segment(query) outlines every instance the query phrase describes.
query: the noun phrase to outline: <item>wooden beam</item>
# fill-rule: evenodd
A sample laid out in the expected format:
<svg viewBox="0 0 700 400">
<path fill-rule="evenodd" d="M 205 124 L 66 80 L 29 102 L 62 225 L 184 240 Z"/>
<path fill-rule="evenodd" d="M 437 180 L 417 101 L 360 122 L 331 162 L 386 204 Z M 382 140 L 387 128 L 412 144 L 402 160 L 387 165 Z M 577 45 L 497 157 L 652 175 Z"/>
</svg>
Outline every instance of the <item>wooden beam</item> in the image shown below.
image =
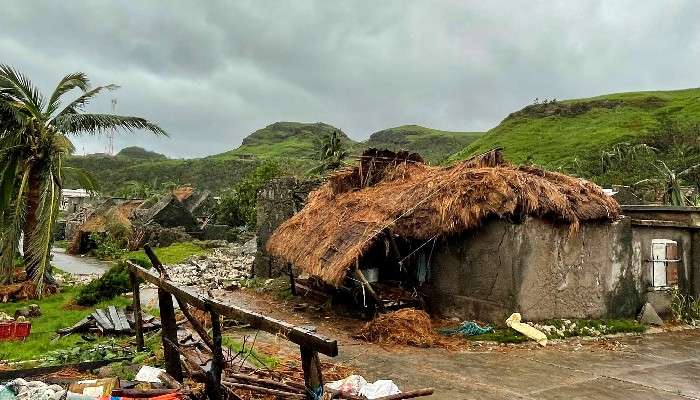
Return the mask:
<svg viewBox="0 0 700 400">
<path fill-rule="evenodd" d="M 323 381 L 319 357 L 317 352 L 310 348 L 302 345 L 300 346 L 302 366 L 304 376 L 306 391 L 306 398 L 310 400 L 316 400 L 321 392 L 321 388 L 323 387 Z"/>
<path fill-rule="evenodd" d="M 137 350 L 140 351 L 144 349 L 143 321 L 141 310 L 140 291 L 140 286 L 138 278 L 132 270 L 130 273 L 130 277 L 133 293 L 133 304 L 134 326 L 136 341 Z"/>
<path fill-rule="evenodd" d="M 151 271 L 146 270 L 131 262 L 127 262 L 132 271 L 139 277 L 157 286 L 199 309 L 214 311 L 223 316 L 248 324 L 253 328 L 284 337 L 295 344 L 308 346 L 327 356 L 334 357 L 338 354 L 337 342 L 323 337 L 315 333 L 309 332 L 284 321 L 279 320 L 233 305 L 224 303 L 217 300 L 204 297 L 194 292 L 188 288 L 180 287 L 168 280 L 162 279 Z"/>
<path fill-rule="evenodd" d="M 183 377 L 179 353 L 173 344 L 177 342 L 177 324 L 171 294 L 166 290 L 159 288 L 158 293 L 159 304 L 162 329 L 162 342 L 164 353 L 166 372 L 179 382 L 183 382 Z"/>
<path fill-rule="evenodd" d="M 221 320 L 220 315 L 213 311 L 210 313 L 212 328 L 213 347 L 212 348 L 212 361 L 206 385 L 206 391 L 210 400 L 219 400 L 223 398 L 223 394 L 221 391 L 221 378 L 224 367 L 224 361 L 222 345 Z"/>
</svg>

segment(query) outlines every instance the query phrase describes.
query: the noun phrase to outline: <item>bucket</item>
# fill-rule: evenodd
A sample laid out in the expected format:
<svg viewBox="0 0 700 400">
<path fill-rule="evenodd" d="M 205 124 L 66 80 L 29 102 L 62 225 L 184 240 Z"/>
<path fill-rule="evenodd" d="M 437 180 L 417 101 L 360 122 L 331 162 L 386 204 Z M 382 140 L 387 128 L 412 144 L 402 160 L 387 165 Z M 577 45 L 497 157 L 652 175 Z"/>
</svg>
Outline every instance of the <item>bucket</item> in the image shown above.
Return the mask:
<svg viewBox="0 0 700 400">
<path fill-rule="evenodd" d="M 371 283 L 377 282 L 379 279 L 379 268 L 369 268 L 367 269 L 361 269 L 362 274 L 363 274 L 368 282 Z"/>
</svg>

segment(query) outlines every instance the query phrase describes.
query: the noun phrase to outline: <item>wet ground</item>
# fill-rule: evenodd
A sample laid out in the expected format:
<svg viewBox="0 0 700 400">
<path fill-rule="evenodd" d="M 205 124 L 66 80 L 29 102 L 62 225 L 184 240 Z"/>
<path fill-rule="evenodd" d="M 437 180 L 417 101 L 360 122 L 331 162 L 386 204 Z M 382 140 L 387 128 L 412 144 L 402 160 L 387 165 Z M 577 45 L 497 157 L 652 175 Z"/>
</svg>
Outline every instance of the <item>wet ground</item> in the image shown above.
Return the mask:
<svg viewBox="0 0 700 400">
<path fill-rule="evenodd" d="M 85 256 L 83 257 L 66 254 L 65 249 L 59 248 L 54 248 L 50 251 L 53 256 L 52 263 L 65 272 L 77 275 L 82 275 L 95 274 L 100 275 L 107 271 L 111 266 L 110 262 L 101 261 L 95 258 Z"/>
<path fill-rule="evenodd" d="M 700 330 L 696 329 L 653 334 L 620 336 L 603 340 L 569 340 L 543 348 L 532 345 L 510 347 L 494 345 L 472 346 L 464 350 L 425 349 L 402 347 L 388 349 L 354 339 L 352 335 L 363 322 L 333 314 L 332 310 L 319 311 L 307 308 L 299 312 L 299 301 L 279 301 L 244 290 L 231 293 L 216 293 L 217 297 L 225 298 L 231 302 L 299 325 L 308 324 L 316 326 L 320 334 L 338 340 L 340 353 L 334 361 L 342 361 L 353 365 L 367 380 L 392 379 L 405 390 L 427 387 L 435 388 L 433 399 L 654 399 L 700 398 Z M 288 342 L 260 332 L 257 337 L 258 343 L 271 343 L 283 352 L 294 354 L 299 350 Z M 251 335 L 251 332 L 239 331 L 235 335 Z"/>
</svg>

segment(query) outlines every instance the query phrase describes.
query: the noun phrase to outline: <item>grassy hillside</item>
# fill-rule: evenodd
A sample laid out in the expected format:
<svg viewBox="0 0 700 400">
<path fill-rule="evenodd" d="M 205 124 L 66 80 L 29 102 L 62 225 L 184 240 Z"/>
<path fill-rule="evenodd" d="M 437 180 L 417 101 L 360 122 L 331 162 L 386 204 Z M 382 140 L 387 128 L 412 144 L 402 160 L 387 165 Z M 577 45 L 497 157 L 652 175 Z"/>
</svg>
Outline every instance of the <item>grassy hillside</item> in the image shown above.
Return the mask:
<svg viewBox="0 0 700 400">
<path fill-rule="evenodd" d="M 481 136 L 484 132 L 457 132 L 437 130 L 416 125 L 406 125 L 378 131 L 372 134 L 368 140 L 362 144 L 367 147 L 384 148 L 392 150 L 407 150 L 413 152 L 418 152 L 427 161 L 434 164 L 442 162 L 449 156 L 459 151 Z"/>
<path fill-rule="evenodd" d="M 241 146 L 233 150 L 209 157 L 213 158 L 226 158 L 253 155 L 259 158 L 284 158 L 313 160 L 315 152 L 323 138 L 329 135 L 334 131 L 338 131 L 342 140 L 348 148 L 354 148 L 356 143 L 341 130 L 333 126 L 323 123 L 276 122 L 252 133 L 243 140 Z"/>
<path fill-rule="evenodd" d="M 143 158 L 141 154 L 135 158 L 126 151 L 126 155 L 121 152 L 113 157 L 102 154 L 96 154 L 84 156 L 72 156 L 67 161 L 67 165 L 81 168 L 91 172 L 97 179 L 104 193 L 113 193 L 127 182 L 133 180 L 145 183 L 155 187 L 168 182 L 191 185 L 216 191 L 232 186 L 240 180 L 242 176 L 253 170 L 260 163 L 256 160 L 249 160 L 234 158 L 221 159 L 209 158 L 178 160 L 168 159 L 164 156 L 160 155 Z M 77 182 L 67 178 L 65 185 L 69 188 L 78 187 Z"/>
<path fill-rule="evenodd" d="M 648 139 L 665 130 L 669 124 L 692 124 L 700 122 L 700 88 L 685 90 L 623 93 L 544 104 L 533 104 L 511 114 L 498 125 L 460 152 L 450 157 L 450 161 L 460 160 L 498 146 L 502 147 L 508 159 L 516 163 L 531 162 L 553 168 L 600 156 L 602 150 L 611 148 L 614 144 L 625 141 L 637 142 Z"/>
</svg>

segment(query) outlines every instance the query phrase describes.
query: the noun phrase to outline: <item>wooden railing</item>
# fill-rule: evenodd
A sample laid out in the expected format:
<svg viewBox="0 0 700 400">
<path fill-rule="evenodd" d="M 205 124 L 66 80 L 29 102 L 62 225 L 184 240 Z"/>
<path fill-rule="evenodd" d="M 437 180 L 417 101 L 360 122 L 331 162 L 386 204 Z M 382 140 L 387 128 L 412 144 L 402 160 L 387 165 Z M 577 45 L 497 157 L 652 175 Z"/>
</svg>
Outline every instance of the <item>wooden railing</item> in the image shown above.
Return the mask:
<svg viewBox="0 0 700 400">
<path fill-rule="evenodd" d="M 206 379 L 206 391 L 210 399 L 222 399 L 221 376 L 225 366 L 222 348 L 221 317 L 228 317 L 247 324 L 254 328 L 283 337 L 299 346 L 301 355 L 307 398 L 313 399 L 323 385 L 323 378 L 318 353 L 333 357 L 337 356 L 338 352 L 337 342 L 282 321 L 201 295 L 187 288 L 178 286 L 170 280 L 166 271 L 150 248 L 145 246 L 145 251 L 158 274 L 143 268 L 131 262 L 127 262 L 130 270 L 133 293 L 133 301 L 137 347 L 142 350 L 144 343 L 142 328 L 140 294 L 140 279 L 157 286 L 162 328 L 162 341 L 164 352 L 166 372 L 181 383 L 183 376 L 177 342 L 177 327 L 173 298 L 178 302 L 180 308 L 202 340 L 212 350 L 212 363 Z M 208 312 L 211 318 L 212 328 L 211 338 L 198 320 L 194 319 L 189 312 L 189 306 Z"/>
</svg>

